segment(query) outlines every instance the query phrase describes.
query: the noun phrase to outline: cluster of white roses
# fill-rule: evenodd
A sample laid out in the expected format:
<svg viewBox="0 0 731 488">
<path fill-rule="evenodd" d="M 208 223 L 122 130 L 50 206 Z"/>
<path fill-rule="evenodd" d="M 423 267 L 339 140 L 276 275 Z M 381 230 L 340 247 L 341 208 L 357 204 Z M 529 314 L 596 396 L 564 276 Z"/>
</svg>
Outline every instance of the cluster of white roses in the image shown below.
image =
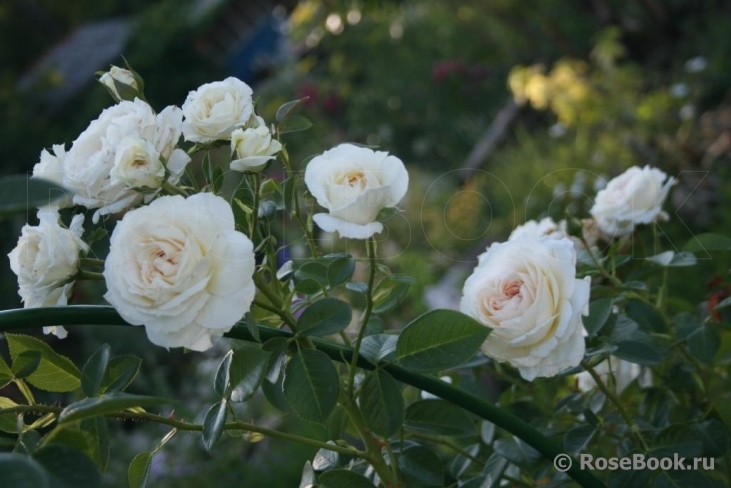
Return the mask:
<svg viewBox="0 0 731 488">
<path fill-rule="evenodd" d="M 548 217 L 540 221 L 530 221 L 514 230 L 507 242 L 493 244 L 479 258 L 478 265 L 465 283 L 460 309 L 492 329 L 482 348 L 486 355 L 498 361 L 512 363 L 526 380 L 554 376 L 563 371 L 578 365 L 584 357 L 585 345 L 581 315 L 587 315 L 590 295 L 590 278 L 576 279 L 577 252 L 594 245 L 599 238 L 606 239 L 630 234 L 638 224 L 646 224 L 665 217 L 662 207 L 673 181 L 659 169 L 633 167 L 608 183 L 605 189 L 598 192 L 595 203 L 590 212 L 593 219 L 585 219 L 582 240 L 569 236 L 566 221 L 556 223 Z"/>
<path fill-rule="evenodd" d="M 136 73 L 115 67 L 99 79 L 119 103 L 107 109 L 75 140 L 67 153 L 63 145 L 53 146 L 53 154 L 44 150 L 32 176 L 57 182 L 74 193 L 68 198 L 55 201 L 39 211 L 40 225 L 24 227 L 18 245 L 9 255 L 13 271 L 18 275 L 20 294 L 26 307 L 66 305 L 80 268 L 80 258 L 90 250 L 82 240 L 84 215 L 76 213 L 68 230 L 60 224 L 59 209 L 78 205 L 95 210 L 91 220 L 96 224 L 102 216 L 127 211 L 112 233 L 110 252 L 104 263 L 105 297 L 128 323 L 144 326 L 151 342 L 166 347 L 182 347 L 202 351 L 212 346 L 211 337 L 221 336 L 243 318 L 253 302 L 256 291 L 253 280 L 255 269 L 254 247 L 250 238 L 235 229 L 234 214 L 227 200 L 208 192 L 183 197 L 184 191 L 177 186 L 191 158 L 179 147 L 180 139 L 203 146 L 231 142 L 231 169 L 243 172 L 261 171 L 283 148 L 263 119 L 256 115 L 250 86 L 234 78 L 203 85 L 190 93 L 181 108 L 169 106 L 157 114 L 144 99 Z M 316 215 L 315 222 L 326 231 L 338 230 L 343 237 L 366 238 L 383 229 L 376 219 L 381 209 L 397 205 L 406 192 L 408 176 L 402 162 L 393 156 L 345 143 L 311 160 L 304 177 L 311 194 L 330 212 Z M 47 331 L 65 337 L 63 327 Z M 133 92 L 133 99 L 123 99 Z"/>
</svg>

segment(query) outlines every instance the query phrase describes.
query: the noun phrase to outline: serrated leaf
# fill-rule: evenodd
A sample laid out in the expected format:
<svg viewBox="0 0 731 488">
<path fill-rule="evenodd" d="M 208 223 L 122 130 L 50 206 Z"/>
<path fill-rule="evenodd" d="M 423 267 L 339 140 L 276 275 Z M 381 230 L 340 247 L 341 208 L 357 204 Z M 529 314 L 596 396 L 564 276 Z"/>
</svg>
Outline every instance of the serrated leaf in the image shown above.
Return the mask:
<svg viewBox="0 0 731 488">
<path fill-rule="evenodd" d="M 143 452 L 135 456 L 131 462 L 128 469 L 128 482 L 129 488 L 146 488 L 151 465 L 152 458 L 153 454 L 150 452 Z"/>
<path fill-rule="evenodd" d="M 1 431 L 13 434 L 17 434 L 18 430 L 17 426 L 19 413 L 0 413 L 0 431 Z M 14 407 L 18 405 L 16 402 L 6 397 L 0 397 L 0 412 L 4 409 Z"/>
<path fill-rule="evenodd" d="M 303 116 L 296 114 L 288 117 L 286 121 L 282 124 L 280 124 L 279 131 L 280 134 L 299 132 L 304 131 L 308 129 L 313 125 L 311 121 Z"/>
<path fill-rule="evenodd" d="M 396 357 L 396 349 L 399 336 L 392 334 L 373 334 L 363 338 L 360 351 L 360 355 L 365 358 L 371 363 L 376 364 L 381 361 L 393 361 Z"/>
<path fill-rule="evenodd" d="M 440 458 L 432 451 L 422 446 L 410 446 L 403 450 L 399 455 L 398 464 L 402 472 L 419 483 L 426 486 L 444 486 L 444 469 Z"/>
<path fill-rule="evenodd" d="M 708 364 L 712 363 L 719 348 L 721 339 L 719 333 L 714 329 L 706 325 L 701 325 L 687 336 L 687 343 L 690 353 L 699 360 Z"/>
<path fill-rule="evenodd" d="M 410 287 L 410 283 L 393 279 L 393 277 L 388 277 L 384 279 L 375 287 L 373 296 L 374 302 L 373 313 L 379 314 L 390 310 L 396 307 L 405 297 Z"/>
<path fill-rule="evenodd" d="M 14 175 L 10 176 L 5 176 L 0 178 L 0 216 L 31 212 L 36 208 L 47 205 L 61 198 L 74 194 L 71 191 L 53 182 L 37 178 L 30 178 L 25 175 Z"/>
<path fill-rule="evenodd" d="M 284 121 L 300 107 L 304 104 L 303 103 L 310 97 L 305 97 L 303 98 L 294 100 L 287 102 L 283 104 L 278 108 L 275 116 L 275 120 L 280 123 Z"/>
<path fill-rule="evenodd" d="M 476 425 L 464 410 L 448 402 L 441 400 L 422 400 L 413 403 L 406 408 L 404 424 L 409 429 L 442 435 L 455 436 L 476 435 Z"/>
<path fill-rule="evenodd" d="M 11 357 L 14 362 L 18 356 L 24 352 L 30 350 L 40 351 L 42 358 L 38 368 L 27 378 L 28 382 L 40 389 L 53 392 L 66 392 L 73 391 L 79 388 L 81 384 L 81 373 L 71 360 L 55 352 L 45 343 L 33 337 L 24 335 L 6 333 L 5 336 L 9 346 Z"/>
<path fill-rule="evenodd" d="M 325 336 L 339 332 L 348 327 L 352 318 L 352 310 L 348 304 L 335 298 L 328 297 L 317 301 L 308 307 L 302 314 L 297 322 L 297 331 L 299 335 L 320 337 Z"/>
<path fill-rule="evenodd" d="M 284 396 L 293 412 L 303 419 L 324 425 L 337 402 L 339 391 L 339 376 L 329 357 L 320 351 L 312 350 L 302 350 L 292 357 L 286 366 L 283 387 Z"/>
<path fill-rule="evenodd" d="M 362 475 L 353 471 L 342 469 L 336 469 L 322 473 L 318 480 L 318 486 L 322 488 L 375 488 L 374 484 Z"/>
<path fill-rule="evenodd" d="M 398 383 L 385 371 L 378 369 L 369 373 L 361 386 L 359 398 L 360 407 L 365 421 L 369 428 L 377 435 L 387 438 L 396 433 L 403 426 L 404 416 L 404 400 Z"/>
<path fill-rule="evenodd" d="M 11 369 L 2 357 L 0 355 L 0 389 L 7 385 L 14 377 L 13 371 Z"/>
<path fill-rule="evenodd" d="M 59 444 L 53 444 L 39 448 L 33 454 L 33 458 L 44 468 L 51 478 L 51 485 L 55 488 L 74 488 L 83 487 L 93 488 L 101 486 L 101 476 L 91 460 L 82 453 L 68 446 Z"/>
<path fill-rule="evenodd" d="M 613 306 L 614 300 L 613 298 L 604 298 L 590 302 L 589 309 L 589 315 L 582 318 L 583 325 L 589 335 L 592 336 L 596 334 L 604 325 L 611 314 Z"/>
<path fill-rule="evenodd" d="M 109 462 L 110 454 L 110 441 L 107 423 L 107 419 L 103 417 L 95 417 L 82 420 L 80 424 L 80 429 L 89 435 L 91 444 L 88 451 L 84 451 L 98 467 L 102 473 L 106 471 Z"/>
<path fill-rule="evenodd" d="M 204 419 L 202 432 L 205 449 L 210 452 L 213 447 L 220 437 L 225 426 L 227 411 L 226 401 L 224 399 L 210 407 Z"/>
<path fill-rule="evenodd" d="M 246 312 L 244 320 L 248 331 L 257 342 L 261 342 L 259 331 L 256 321 L 252 313 L 250 312 Z"/>
<path fill-rule="evenodd" d="M 110 360 L 102 382 L 99 389 L 101 393 L 118 391 L 122 391 L 130 385 L 138 373 L 143 360 L 135 356 L 124 355 L 115 357 Z"/>
<path fill-rule="evenodd" d="M 628 334 L 624 335 L 618 340 L 612 341 L 617 348 L 611 353 L 615 356 L 633 363 L 645 365 L 656 365 L 662 363 L 664 349 L 647 334 L 638 330 L 636 330 Z"/>
<path fill-rule="evenodd" d="M 92 417 L 103 415 L 107 413 L 118 412 L 135 407 L 141 407 L 153 405 L 168 404 L 172 402 L 171 400 L 158 397 L 135 395 L 119 392 L 112 392 L 97 397 L 87 398 L 71 404 L 64 408 L 59 416 L 59 423 L 65 423 Z"/>
<path fill-rule="evenodd" d="M 81 383 L 82 389 L 87 396 L 92 397 L 98 394 L 105 376 L 110 359 L 111 349 L 108 344 L 104 344 L 88 359 L 82 370 Z"/>
<path fill-rule="evenodd" d="M 253 346 L 247 345 L 235 351 L 233 357 L 230 368 L 230 378 L 231 384 L 230 397 L 232 402 L 242 402 L 248 400 L 259 388 L 265 375 L 271 354 L 269 351 L 265 351 Z"/>
<path fill-rule="evenodd" d="M 19 454 L 0 453 L 0 478 L 3 488 L 50 488 L 50 482 L 49 477 L 44 468 L 31 457 Z"/>
<path fill-rule="evenodd" d="M 349 280 L 352 276 L 355 269 L 355 260 L 349 256 L 342 256 L 334 259 L 327 265 L 327 276 L 330 287 L 335 287 Z"/>
<path fill-rule="evenodd" d="M 591 425 L 581 425 L 572 428 L 564 434 L 563 444 L 565 449 L 570 452 L 575 453 L 583 450 L 592 439 L 597 431 L 595 427 Z"/>
<path fill-rule="evenodd" d="M 23 352 L 13 361 L 13 365 L 12 367 L 15 378 L 21 379 L 27 377 L 38 369 L 42 358 L 40 351 L 34 350 L 28 350 Z"/>
<path fill-rule="evenodd" d="M 397 344 L 397 357 L 400 365 L 410 370 L 418 372 L 433 372 L 458 366 L 471 358 L 478 350 L 489 334 L 489 329 L 466 315 L 452 310 L 435 310 L 422 315 L 406 326 L 400 335 Z"/>
<path fill-rule="evenodd" d="M 725 426 L 717 420 L 713 419 L 691 425 L 694 432 L 702 442 L 703 446 L 703 455 L 707 457 L 719 457 L 724 455 L 728 452 L 730 440 L 728 432 Z"/>
</svg>

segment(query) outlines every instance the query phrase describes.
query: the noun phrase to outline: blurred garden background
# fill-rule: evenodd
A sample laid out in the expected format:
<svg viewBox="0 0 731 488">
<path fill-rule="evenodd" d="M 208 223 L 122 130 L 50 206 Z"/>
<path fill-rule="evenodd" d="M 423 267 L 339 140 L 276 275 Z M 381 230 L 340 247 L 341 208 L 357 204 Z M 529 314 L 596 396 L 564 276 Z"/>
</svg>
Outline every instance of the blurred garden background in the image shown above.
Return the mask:
<svg viewBox="0 0 731 488">
<path fill-rule="evenodd" d="M 652 165 L 679 179 L 666 208 L 671 217 L 658 238 L 679 248 L 695 234 L 731 230 L 731 3 L 721 0 L 411 0 L 288 0 L 4 0 L 0 5 L 0 150 L 3 175 L 30 172 L 43 148 L 72 141 L 112 101 L 94 73 L 127 62 L 144 77 L 146 95 L 156 108 L 181 103 L 200 84 L 235 75 L 253 87 L 260 114 L 269 121 L 282 103 L 307 96 L 301 113 L 314 123 L 310 130 L 286 136 L 295 165 L 341 142 L 355 142 L 391 152 L 406 162 L 411 179 L 403 214 L 389 221 L 378 250 L 395 272 L 418 278 L 383 327 L 395 328 L 430 308 L 456 308 L 464 278 L 488 243 L 505 238 L 518 223 L 543 217 L 587 216 L 594 194 L 610 179 L 632 165 Z M 303 462 L 313 456 L 313 449 L 270 439 L 221 442 L 209 458 L 198 436 L 180 435 L 153 459 L 153 487 L 231 486 L 297 486 Z M 200 418 L 212 399 L 210 380 L 222 355 L 214 350 L 204 355 L 162 351 L 145 340 L 141 331 L 95 329 L 71 334 L 53 347 L 85 358 L 103 342 L 110 342 L 116 354 L 135 354 L 144 358 L 143 370 L 130 391 L 188 398 L 178 414 Z M 152 448 L 164 431 L 121 421 L 112 431 L 115 449 L 106 477 L 109 486 L 123 486 L 132 453 Z M 696 278 L 727 267 L 718 255 L 712 263 L 683 271 L 673 284 L 694 304 L 726 290 L 728 274 L 709 284 Z M 282 414 L 263 398 L 247 403 L 244 415 L 266 425 L 288 424 L 285 430 L 313 432 L 319 429 Z M 0 270 L 1 308 L 21 307 L 15 279 L 6 263 Z M 1 222 L 3 255 L 14 247 L 25 217 Z M 454 380 L 476 391 L 500 391 L 488 379 L 463 376 Z M 363 255 L 363 247 L 319 236 L 328 247 Z M 87 303 L 104 292 L 85 282 L 77 291 Z M 291 246 L 289 257 L 298 258 L 298 245 Z"/>
</svg>

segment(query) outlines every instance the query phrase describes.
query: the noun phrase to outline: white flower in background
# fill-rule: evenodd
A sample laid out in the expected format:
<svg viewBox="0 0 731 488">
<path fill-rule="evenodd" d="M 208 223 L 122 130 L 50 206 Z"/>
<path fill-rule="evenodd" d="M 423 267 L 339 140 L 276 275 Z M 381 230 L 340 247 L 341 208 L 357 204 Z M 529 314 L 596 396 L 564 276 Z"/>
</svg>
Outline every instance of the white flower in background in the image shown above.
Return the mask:
<svg viewBox="0 0 731 488">
<path fill-rule="evenodd" d="M 644 168 L 632 167 L 621 175 L 611 180 L 604 189 L 600 190 L 597 194 L 595 202 L 590 212 L 599 230 L 609 237 L 622 236 L 631 234 L 637 224 L 648 224 L 660 218 L 667 218 L 662 211 L 662 206 L 674 181 L 659 169 L 646 166 Z"/>
<path fill-rule="evenodd" d="M 196 90 L 189 93 L 182 107 L 185 119 L 182 128 L 185 140 L 200 143 L 210 142 L 218 140 L 229 140 L 234 129 L 245 126 L 254 113 L 254 108 L 251 89 L 247 84 L 236 78 L 230 77 L 225 80 L 202 85 Z"/>
<path fill-rule="evenodd" d="M 264 125 L 260 125 L 256 128 L 240 129 L 234 130 L 231 135 L 231 152 L 237 157 L 230 164 L 230 169 L 238 171 L 260 171 L 265 166 L 267 162 L 275 158 L 275 154 L 282 150 L 282 146 L 280 142 L 272 138 L 270 130 Z"/>
<path fill-rule="evenodd" d="M 365 239 L 383 230 L 383 225 L 375 220 L 382 209 L 396 206 L 403 199 L 408 187 L 408 174 L 401 160 L 385 152 L 380 152 L 350 144 L 342 144 L 312 159 L 307 166 L 305 174 L 305 183 L 319 205 L 328 209 L 329 213 L 314 214 L 313 220 L 323 231 L 330 232 L 337 231 L 341 237 Z"/>
<path fill-rule="evenodd" d="M 63 186 L 64 182 L 64 161 L 66 154 L 64 145 L 52 145 L 52 153 L 45 149 L 41 151 L 39 162 L 34 165 L 32 176 L 38 178 L 50 181 L 59 185 Z M 72 205 L 72 196 L 70 193 L 66 196 L 58 199 L 41 208 L 52 211 Z M 56 195 L 49 195 L 50 198 Z"/>
<path fill-rule="evenodd" d="M 522 237 L 527 236 L 535 240 L 537 240 L 543 237 L 548 237 L 557 239 L 562 238 L 567 236 L 565 228 L 561 228 L 559 224 L 555 223 L 549 216 L 539 221 L 533 220 L 526 221 L 526 223 L 515 228 L 508 238 L 509 241 L 517 239 Z"/>
<path fill-rule="evenodd" d="M 79 256 L 89 251 L 88 245 L 82 241 L 84 215 L 75 215 L 68 229 L 60 226 L 57 211 L 40 211 L 38 215 L 40 222 L 38 226 L 25 225 L 22 229 L 17 245 L 8 255 L 11 269 L 18 277 L 19 292 L 25 308 L 33 308 L 49 306 L 66 305 L 71 294 L 73 286 L 73 279 L 79 268 Z M 64 327 L 44 327 L 44 333 L 52 333 L 61 338 L 67 336 Z"/>
<path fill-rule="evenodd" d="M 139 99 L 125 101 L 104 110 L 74 142 L 64 161 L 64 185 L 74 191 L 74 203 L 96 210 L 92 220 L 95 224 L 101 215 L 115 213 L 140 203 L 144 199 L 143 195 L 130 186 L 123 175 L 129 174 L 129 167 L 137 164 L 136 160 L 129 158 L 130 139 L 138 141 L 149 153 L 151 146 L 166 162 L 169 183 L 177 184 L 191 158 L 183 150 L 175 148 L 181 135 L 182 111 L 176 107 L 167 107 L 159 114 L 155 114 L 150 106 Z M 148 176 L 142 178 L 148 183 L 152 182 L 154 174 L 159 174 L 159 168 L 149 161 L 138 168 Z M 139 172 L 132 180 L 135 184 L 139 183 Z M 146 198 L 151 199 L 154 195 L 147 194 Z"/>
<path fill-rule="evenodd" d="M 122 139 L 117 149 L 113 167 L 110 173 L 112 185 L 123 183 L 130 188 L 159 188 L 165 178 L 165 168 L 160 159 L 160 154 L 152 143 L 135 136 Z"/>
<path fill-rule="evenodd" d="M 212 347 L 211 337 L 221 336 L 232 328 L 249 310 L 255 294 L 253 279 L 255 264 L 252 242 L 242 233 L 235 231 L 233 212 L 226 200 L 209 193 L 202 193 L 186 198 L 179 196 L 160 197 L 147 206 L 128 212 L 117 225 L 112 235 L 110 252 L 105 262 L 104 274 L 108 290 L 105 297 L 126 321 L 134 325 L 144 325 L 150 341 L 164 347 L 185 347 L 199 352 Z"/>
<path fill-rule="evenodd" d="M 690 59 L 685 63 L 685 70 L 690 73 L 696 73 L 704 71 L 708 66 L 708 60 L 703 56 L 697 56 Z"/>
<path fill-rule="evenodd" d="M 107 87 L 117 101 L 125 100 L 125 97 L 121 96 L 117 89 L 116 83 L 126 85 L 136 92 L 139 92 L 139 86 L 131 71 L 116 66 L 112 66 L 109 72 L 104 73 L 99 79 L 99 82 Z"/>
<path fill-rule="evenodd" d="M 537 240 L 524 236 L 511 241 L 493 244 L 479 258 L 478 265 L 464 284 L 460 310 L 493 329 L 481 349 L 486 355 L 500 362 L 508 362 L 519 370 L 522 377 L 529 381 L 539 377 L 550 377 L 579 364 L 585 352 L 581 315 L 588 313 L 590 279 L 576 280 L 576 252 L 572 240 L 544 238 Z"/>
<path fill-rule="evenodd" d="M 611 355 L 608 360 L 602 361 L 593 368 L 605 384 L 609 381 L 610 373 L 614 376 L 616 394 L 620 394 L 637 378 L 641 386 L 648 386 L 652 384 L 652 375 L 649 369 L 641 377 L 642 369 L 639 365 L 618 358 Z M 587 392 L 597 387 L 596 383 L 592 376 L 586 371 L 583 371 L 576 376 L 578 387 L 581 391 Z"/>
<path fill-rule="evenodd" d="M 420 395 L 423 400 L 434 399 L 440 399 L 440 397 L 426 391 L 422 390 Z M 446 376 L 441 376 L 439 379 L 444 382 L 448 384 L 452 384 L 453 382 L 452 378 L 449 376 L 444 375 Z"/>
</svg>

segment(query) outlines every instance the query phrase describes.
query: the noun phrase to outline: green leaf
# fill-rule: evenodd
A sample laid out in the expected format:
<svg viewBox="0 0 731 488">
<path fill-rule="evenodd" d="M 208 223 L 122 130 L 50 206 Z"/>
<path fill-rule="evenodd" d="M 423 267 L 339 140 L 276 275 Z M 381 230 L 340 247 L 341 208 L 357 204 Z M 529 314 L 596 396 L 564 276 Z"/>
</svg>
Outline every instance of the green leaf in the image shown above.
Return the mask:
<svg viewBox="0 0 731 488">
<path fill-rule="evenodd" d="M 695 265 L 697 261 L 695 256 L 688 252 L 675 253 L 674 251 L 666 251 L 657 255 L 645 258 L 646 260 L 663 267 L 682 267 Z"/>
<path fill-rule="evenodd" d="M 444 486 L 444 469 L 440 458 L 432 451 L 422 446 L 409 446 L 400 453 L 398 461 L 399 467 L 404 474 L 421 484 L 427 486 Z"/>
<path fill-rule="evenodd" d="M 212 163 L 211 164 L 210 152 L 206 150 L 206 153 L 202 161 L 202 170 L 204 178 L 207 184 L 211 184 L 213 180 Z"/>
<path fill-rule="evenodd" d="M 143 452 L 135 456 L 129 466 L 128 471 L 128 480 L 129 488 L 146 488 L 151 465 L 152 458 L 153 454 L 150 452 Z"/>
<path fill-rule="evenodd" d="M 707 233 L 692 237 L 684 246 L 682 251 L 700 254 L 702 254 L 707 251 L 722 251 L 731 250 L 731 238 L 719 234 Z"/>
<path fill-rule="evenodd" d="M 609 488 L 631 488 L 644 487 L 649 485 L 652 474 L 652 470 L 644 469 L 642 470 L 619 470 L 614 472 L 610 472 L 609 483 Z"/>
<path fill-rule="evenodd" d="M 23 352 L 13 361 L 13 365 L 12 367 L 15 378 L 21 379 L 27 377 L 38 369 L 42 357 L 40 351 L 34 350 L 28 350 Z"/>
<path fill-rule="evenodd" d="M 647 334 L 637 330 L 614 342 L 616 348 L 611 354 L 615 356 L 633 363 L 644 365 L 656 365 L 661 363 L 663 359 L 664 349 Z"/>
<path fill-rule="evenodd" d="M 574 453 L 578 452 L 584 449 L 586 446 L 592 439 L 597 431 L 595 427 L 591 425 L 581 425 L 571 428 L 565 435 L 563 441 L 564 448 L 568 451 Z"/>
<path fill-rule="evenodd" d="M 280 124 L 279 133 L 282 134 L 298 132 L 304 131 L 313 126 L 312 122 L 303 116 L 295 114 L 289 117 L 286 122 Z"/>
<path fill-rule="evenodd" d="M 25 175 L 13 175 L 0 178 L 0 216 L 29 212 L 38 207 L 47 205 L 63 197 L 74 194 L 71 191 L 53 182 L 37 178 L 31 178 Z"/>
<path fill-rule="evenodd" d="M 86 395 L 90 397 L 95 396 L 99 393 L 105 375 L 109 364 L 111 349 L 108 344 L 104 344 L 89 358 L 82 371 L 81 382 L 82 389 Z"/>
<path fill-rule="evenodd" d="M 230 397 L 232 402 L 242 402 L 248 400 L 259 388 L 266 373 L 270 357 L 272 353 L 262 350 L 255 346 L 251 345 L 242 345 L 240 349 L 237 349 L 234 353 L 230 368 L 230 380 L 231 384 Z"/>
<path fill-rule="evenodd" d="M 257 342 L 261 342 L 261 340 L 258 327 L 257 326 L 256 321 L 252 313 L 250 312 L 246 312 L 244 320 L 248 331 Z"/>
<path fill-rule="evenodd" d="M 14 373 L 2 357 L 0 355 L 0 390 L 14 379 Z"/>
<path fill-rule="evenodd" d="M 327 276 L 330 287 L 335 287 L 349 280 L 352 276 L 355 269 L 355 261 L 350 255 L 334 258 L 329 264 L 327 268 Z"/>
<path fill-rule="evenodd" d="M 98 391 L 102 393 L 108 392 L 122 391 L 130 385 L 138 373 L 142 364 L 142 360 L 138 357 L 127 355 L 114 357 L 110 360 L 103 380 Z"/>
<path fill-rule="evenodd" d="M 283 181 L 282 185 L 283 189 L 283 202 L 284 208 L 288 215 L 294 215 L 295 211 L 296 211 L 295 200 L 297 198 L 297 194 L 296 190 L 297 186 L 297 176 L 293 175 Z"/>
<path fill-rule="evenodd" d="M 313 295 L 322 291 L 323 287 L 316 280 L 307 278 L 303 280 L 297 281 L 295 285 L 295 291 L 309 295 Z"/>
<path fill-rule="evenodd" d="M 319 449 L 312 461 L 312 466 L 315 471 L 323 471 L 337 467 L 339 464 L 339 453 L 327 449 Z M 331 441 L 326 442 L 331 445 L 336 445 Z"/>
<path fill-rule="evenodd" d="M 34 459 L 45 468 L 51 479 L 51 485 L 55 488 L 74 488 L 85 487 L 92 488 L 101 486 L 101 476 L 91 460 L 82 453 L 68 446 L 60 444 L 51 444 L 35 451 L 33 455 Z"/>
<path fill-rule="evenodd" d="M 326 285 L 329 283 L 328 276 L 328 267 L 323 261 L 310 261 L 299 267 L 295 272 L 295 278 L 299 281 L 310 279 L 313 280 L 322 285 Z"/>
<path fill-rule="evenodd" d="M 703 455 L 707 457 L 719 457 L 724 455 L 728 452 L 730 439 L 726 428 L 719 420 L 713 419 L 691 425 L 694 432 L 702 442 L 703 446 Z"/>
<path fill-rule="evenodd" d="M 312 488 L 315 484 L 315 473 L 310 462 L 311 461 L 306 461 L 303 469 L 300 483 L 298 488 Z"/>
<path fill-rule="evenodd" d="M 6 413 L 4 414 L 0 414 L 0 431 L 12 434 L 17 434 L 18 430 L 18 413 Z M 17 406 L 18 404 L 9 398 L 5 397 L 0 397 L 0 410 Z"/>
<path fill-rule="evenodd" d="M 107 419 L 103 417 L 94 417 L 82 420 L 80 424 L 81 431 L 87 433 L 90 438 L 90 444 L 88 450 L 83 451 L 97 465 L 101 472 L 105 472 L 109 463 L 110 453 L 110 443 L 107 423 Z"/>
<path fill-rule="evenodd" d="M 403 300 L 407 293 L 411 283 L 405 281 L 397 280 L 392 277 L 384 278 L 375 288 L 373 297 L 374 301 L 373 313 L 379 314 L 390 310 L 396 307 Z"/>
<path fill-rule="evenodd" d="M 216 372 L 214 383 L 214 391 L 219 397 L 226 398 L 229 396 L 230 388 L 230 366 L 233 359 L 234 351 L 229 351 L 222 360 Z"/>
<path fill-rule="evenodd" d="M 361 386 L 361 391 L 359 397 L 361 410 L 365 421 L 369 428 L 376 434 L 382 437 L 387 438 L 396 433 L 402 426 L 404 419 L 404 400 L 398 383 L 385 371 L 378 369 L 369 373 Z"/>
<path fill-rule="evenodd" d="M 674 424 L 662 430 L 653 440 L 651 449 L 646 456 L 659 458 L 668 457 L 672 457 L 676 454 L 682 457 L 693 457 L 700 456 L 702 452 L 703 446 L 702 442 L 690 427 L 684 424 Z"/>
<path fill-rule="evenodd" d="M 440 435 L 457 436 L 476 435 L 476 427 L 473 421 L 463 409 L 443 400 L 422 400 L 413 403 L 406 408 L 404 425 L 411 429 Z"/>
<path fill-rule="evenodd" d="M 223 400 L 210 407 L 204 419 L 202 435 L 203 435 L 203 440 L 206 450 L 210 452 L 213 447 L 220 437 L 224 428 L 227 415 L 227 408 L 226 401 Z"/>
<path fill-rule="evenodd" d="M 700 471 L 673 471 L 659 471 L 653 483 L 653 488 L 687 488 L 691 487 L 714 488 L 722 488 L 725 484 L 718 482 L 713 482 Z"/>
<path fill-rule="evenodd" d="M 718 303 L 713 310 L 714 312 L 718 312 L 727 308 L 731 305 L 731 297 L 728 297 Z"/>
<path fill-rule="evenodd" d="M 500 481 L 504 472 L 508 465 L 508 460 L 497 453 L 493 453 L 488 459 L 483 469 L 483 473 L 486 477 L 485 480 L 486 484 L 479 484 L 473 488 L 494 488 L 500 486 Z"/>
<path fill-rule="evenodd" d="M 603 298 L 590 303 L 588 316 L 582 317 L 583 325 L 590 337 L 595 335 L 605 324 L 611 314 L 614 302 L 614 298 Z"/>
<path fill-rule="evenodd" d="M 382 361 L 393 361 L 396 357 L 396 349 L 399 336 L 392 334 L 373 334 L 363 338 L 360 351 L 360 355 L 365 358 L 371 363 L 376 364 Z"/>
<path fill-rule="evenodd" d="M 0 453 L 0 478 L 3 488 L 50 488 L 50 482 L 49 477 L 44 468 L 30 457 L 25 455 L 5 453 Z"/>
<path fill-rule="evenodd" d="M 171 400 L 163 398 L 157 397 L 134 395 L 121 392 L 112 392 L 97 397 L 87 398 L 71 404 L 64 408 L 59 416 L 59 423 L 65 423 L 92 417 L 103 415 L 107 413 L 123 411 L 130 408 L 171 403 Z"/>
<path fill-rule="evenodd" d="M 28 382 L 39 389 L 54 392 L 66 392 L 73 391 L 79 388 L 81 384 L 80 378 L 81 374 L 77 367 L 67 358 L 58 354 L 45 343 L 31 336 L 5 333 L 12 358 L 14 362 L 18 356 L 24 352 L 30 350 L 40 351 L 42 357 L 39 367 L 27 378 Z"/>
<path fill-rule="evenodd" d="M 687 340 L 688 349 L 692 355 L 701 361 L 708 364 L 712 363 L 717 352 L 720 346 L 720 334 L 714 329 L 706 325 L 701 325 L 694 331 L 688 335 Z"/>
<path fill-rule="evenodd" d="M 219 194 L 224 182 L 224 173 L 220 166 L 216 166 L 213 170 L 212 178 L 213 192 L 215 194 Z"/>
<path fill-rule="evenodd" d="M 275 116 L 275 120 L 280 123 L 283 122 L 299 108 L 300 108 L 309 97 L 304 97 L 304 98 L 293 100 L 285 103 L 278 108 Z"/>
<path fill-rule="evenodd" d="M 495 441 L 493 445 L 495 452 L 499 454 L 518 466 L 531 466 L 541 457 L 540 453 L 518 438 L 503 438 Z"/>
<path fill-rule="evenodd" d="M 347 289 L 356 293 L 363 294 L 367 293 L 368 289 L 368 287 L 367 283 L 361 282 L 348 282 L 346 285 L 346 289 Z"/>
<path fill-rule="evenodd" d="M 297 325 L 297 331 L 300 335 L 307 336 L 325 336 L 339 332 L 348 327 L 352 318 L 352 312 L 350 306 L 346 303 L 337 299 L 328 297 L 317 301 L 308 307 L 302 314 L 298 320 Z"/>
<path fill-rule="evenodd" d="M 375 485 L 361 474 L 351 471 L 343 469 L 336 469 L 322 473 L 318 480 L 318 486 L 322 488 L 374 488 Z"/>
<path fill-rule="evenodd" d="M 389 220 L 395 216 L 400 214 L 403 212 L 397 207 L 387 207 L 380 210 L 376 218 L 376 220 L 380 222 L 384 222 Z"/>
<path fill-rule="evenodd" d="M 302 350 L 292 357 L 286 367 L 283 385 L 284 396 L 293 412 L 302 419 L 324 425 L 337 402 L 339 391 L 339 377 L 337 371 L 328 356 L 322 352 L 314 350 Z"/>
<path fill-rule="evenodd" d="M 406 326 L 399 338 L 397 344 L 397 357 L 400 365 L 415 372 L 433 372 L 458 366 L 471 358 L 478 350 L 489 334 L 489 329 L 466 315 L 452 310 L 435 310 L 422 315 Z"/>
</svg>

